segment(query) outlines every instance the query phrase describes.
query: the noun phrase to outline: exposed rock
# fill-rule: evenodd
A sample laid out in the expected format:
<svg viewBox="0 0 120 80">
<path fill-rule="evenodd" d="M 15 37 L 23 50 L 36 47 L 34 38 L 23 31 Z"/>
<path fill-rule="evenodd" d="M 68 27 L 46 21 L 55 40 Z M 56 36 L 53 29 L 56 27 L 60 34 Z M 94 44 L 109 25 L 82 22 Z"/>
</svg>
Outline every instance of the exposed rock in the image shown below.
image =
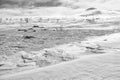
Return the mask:
<svg viewBox="0 0 120 80">
<path fill-rule="evenodd" d="M 34 25 L 33 28 L 39 28 L 39 26 L 38 25 Z"/>
<path fill-rule="evenodd" d="M 30 62 L 32 63 L 19 63 L 18 62 L 17 67 L 21 67 L 30 66 L 36 66 L 36 63 L 34 62 Z"/>
<path fill-rule="evenodd" d="M 35 62 L 31 59 L 23 59 L 24 64 L 25 63 L 28 63 Z"/>
<path fill-rule="evenodd" d="M 81 45 L 89 49 L 93 49 L 100 48 L 100 45 L 93 43 L 87 42 L 83 42 L 85 43 L 81 43 Z"/>
<path fill-rule="evenodd" d="M 29 29 L 18 29 L 18 31 L 29 32 L 27 31 L 31 32 L 35 32 L 37 31 L 32 28 L 27 28 Z"/>
<path fill-rule="evenodd" d="M 93 7 L 89 7 L 91 8 L 86 9 L 86 11 L 96 10 L 97 9 Z"/>
<path fill-rule="evenodd" d="M 36 32 L 36 30 L 32 28 L 30 28 L 26 31 L 35 32 Z"/>
<path fill-rule="evenodd" d="M 50 61 L 43 59 L 45 60 L 39 60 L 36 62 L 36 66 L 37 65 L 40 67 L 42 67 L 50 65 L 52 63 Z"/>
<path fill-rule="evenodd" d="M 46 66 L 54 64 L 65 61 L 67 61 L 75 59 L 75 58 L 76 57 L 71 54 L 66 53 L 62 50 L 56 49 L 46 49 L 39 51 L 35 52 L 35 51 L 29 53 L 22 51 L 21 54 L 24 64 L 27 65 L 28 63 L 32 63 L 33 62 L 37 64 L 35 65 L 38 65 L 40 67 Z"/>
<path fill-rule="evenodd" d="M 28 36 L 23 36 L 24 39 L 30 39 L 35 38 L 37 37 L 31 36 L 30 36 L 26 35 Z"/>
<path fill-rule="evenodd" d="M 0 61 L 0 66 L 6 65 L 4 64 L 6 63 L 2 61 L 1 63 Z"/>
<path fill-rule="evenodd" d="M 87 50 L 88 52 L 97 53 L 104 53 L 104 49 L 99 45 L 94 43 L 88 43 L 90 42 L 86 43 L 88 42 L 82 44 L 82 46 L 84 46 Z"/>
<path fill-rule="evenodd" d="M 18 31 L 28 32 L 27 31 L 27 29 L 18 29 Z"/>
<path fill-rule="evenodd" d="M 107 41 L 107 39 L 104 39 L 104 41 Z"/>
<path fill-rule="evenodd" d="M 22 58 L 24 63 L 29 63 L 39 61 L 37 60 L 43 56 L 40 56 L 32 54 L 31 54 L 23 51 L 19 53 L 21 53 L 21 58 Z"/>
<path fill-rule="evenodd" d="M 18 53 L 21 53 L 21 58 L 24 59 L 32 60 L 32 57 L 34 57 L 30 54 L 26 52 L 22 51 Z"/>
<path fill-rule="evenodd" d="M 16 67 L 16 64 L 12 62 L 8 61 L 4 61 L 0 63 L 1 66 L 4 67 L 9 67 L 7 68 L 11 67 L 9 68 L 13 67 Z"/>
</svg>

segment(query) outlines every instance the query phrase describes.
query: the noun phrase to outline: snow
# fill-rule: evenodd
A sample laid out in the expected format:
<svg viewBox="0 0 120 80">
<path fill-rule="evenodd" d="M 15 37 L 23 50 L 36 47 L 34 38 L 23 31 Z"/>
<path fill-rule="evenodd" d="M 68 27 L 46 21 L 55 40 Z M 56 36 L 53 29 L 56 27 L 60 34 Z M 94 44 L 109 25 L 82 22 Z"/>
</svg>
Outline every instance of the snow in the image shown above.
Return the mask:
<svg viewBox="0 0 120 80">
<path fill-rule="evenodd" d="M 120 51 L 115 51 L 111 52 L 107 51 L 105 54 L 101 54 L 91 55 L 82 56 L 78 59 L 66 62 L 65 62 L 58 64 L 46 67 L 35 69 L 27 71 L 21 72 L 14 74 L 5 75 L 0 77 L 0 80 L 120 80 L 120 55 L 119 53 Z M 119 42 L 120 36 L 119 38 L 120 33 L 115 33 L 115 34 L 103 36 L 101 37 L 90 39 L 88 39 L 88 42 L 92 41 L 93 42 L 97 44 L 110 44 L 110 45 L 115 43 Z M 108 43 L 103 41 L 105 39 L 109 40 L 108 41 Z M 116 44 L 113 46 L 111 46 L 113 49 L 116 45 Z M 72 46 L 74 50 L 75 48 L 76 50 L 75 46 Z M 65 46 L 65 44 L 63 48 L 64 50 Z M 106 45 L 106 46 L 110 47 L 109 45 Z M 108 49 L 111 50 L 113 50 L 112 49 Z M 68 50 L 70 50 L 69 48 Z"/>
</svg>

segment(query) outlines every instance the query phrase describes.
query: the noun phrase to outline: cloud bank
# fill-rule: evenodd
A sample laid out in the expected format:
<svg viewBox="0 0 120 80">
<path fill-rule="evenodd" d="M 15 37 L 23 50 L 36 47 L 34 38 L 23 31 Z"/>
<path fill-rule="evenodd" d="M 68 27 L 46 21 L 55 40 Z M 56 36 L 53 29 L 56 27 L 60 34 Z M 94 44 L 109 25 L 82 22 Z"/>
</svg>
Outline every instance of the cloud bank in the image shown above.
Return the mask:
<svg viewBox="0 0 120 80">
<path fill-rule="evenodd" d="M 94 7 L 98 8 L 96 7 L 102 8 L 115 9 L 120 10 L 120 0 L 0 0 L 0 8 L 29 8 L 44 7 L 56 7 L 60 6 L 74 8 L 79 8 L 90 7 Z"/>
</svg>

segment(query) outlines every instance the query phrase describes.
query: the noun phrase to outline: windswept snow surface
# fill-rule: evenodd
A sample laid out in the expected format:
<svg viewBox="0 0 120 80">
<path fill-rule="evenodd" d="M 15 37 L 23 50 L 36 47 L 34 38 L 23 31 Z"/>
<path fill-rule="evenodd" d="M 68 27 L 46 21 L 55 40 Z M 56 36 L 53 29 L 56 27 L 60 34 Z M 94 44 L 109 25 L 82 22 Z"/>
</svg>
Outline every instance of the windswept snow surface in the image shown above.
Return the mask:
<svg viewBox="0 0 120 80">
<path fill-rule="evenodd" d="M 114 33 L 114 34 L 102 36 L 100 37 L 94 37 L 88 39 L 90 40 L 87 41 L 82 42 L 84 43 L 96 43 L 102 46 L 110 47 L 115 48 L 120 48 L 120 44 L 119 46 L 120 42 L 120 33 Z"/>
<path fill-rule="evenodd" d="M 80 57 L 81 58 L 71 61 L 65 62 L 51 66 L 41 68 L 28 71 L 20 72 L 16 74 L 4 75 L 0 77 L 0 80 L 120 80 L 120 57 L 119 50 L 120 36 L 119 38 L 120 33 L 114 33 L 116 34 L 101 36 L 103 37 L 90 38 L 86 41 L 81 42 L 82 46 L 83 45 L 90 43 L 95 43 L 106 47 L 106 53 L 102 54 L 89 55 Z M 117 45 L 117 49 L 116 51 L 116 47 Z"/>
</svg>

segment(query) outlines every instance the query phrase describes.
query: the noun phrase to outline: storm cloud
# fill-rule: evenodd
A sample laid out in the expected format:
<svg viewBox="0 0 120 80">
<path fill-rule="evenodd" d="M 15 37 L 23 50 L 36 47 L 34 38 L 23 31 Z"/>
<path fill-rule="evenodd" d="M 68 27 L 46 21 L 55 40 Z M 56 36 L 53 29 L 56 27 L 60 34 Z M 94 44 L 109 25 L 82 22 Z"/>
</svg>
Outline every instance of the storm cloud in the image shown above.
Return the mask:
<svg viewBox="0 0 120 80">
<path fill-rule="evenodd" d="M 7 8 L 20 7 L 49 7 L 60 6 L 62 3 L 58 0 L 0 0 L 0 8 Z"/>
</svg>

